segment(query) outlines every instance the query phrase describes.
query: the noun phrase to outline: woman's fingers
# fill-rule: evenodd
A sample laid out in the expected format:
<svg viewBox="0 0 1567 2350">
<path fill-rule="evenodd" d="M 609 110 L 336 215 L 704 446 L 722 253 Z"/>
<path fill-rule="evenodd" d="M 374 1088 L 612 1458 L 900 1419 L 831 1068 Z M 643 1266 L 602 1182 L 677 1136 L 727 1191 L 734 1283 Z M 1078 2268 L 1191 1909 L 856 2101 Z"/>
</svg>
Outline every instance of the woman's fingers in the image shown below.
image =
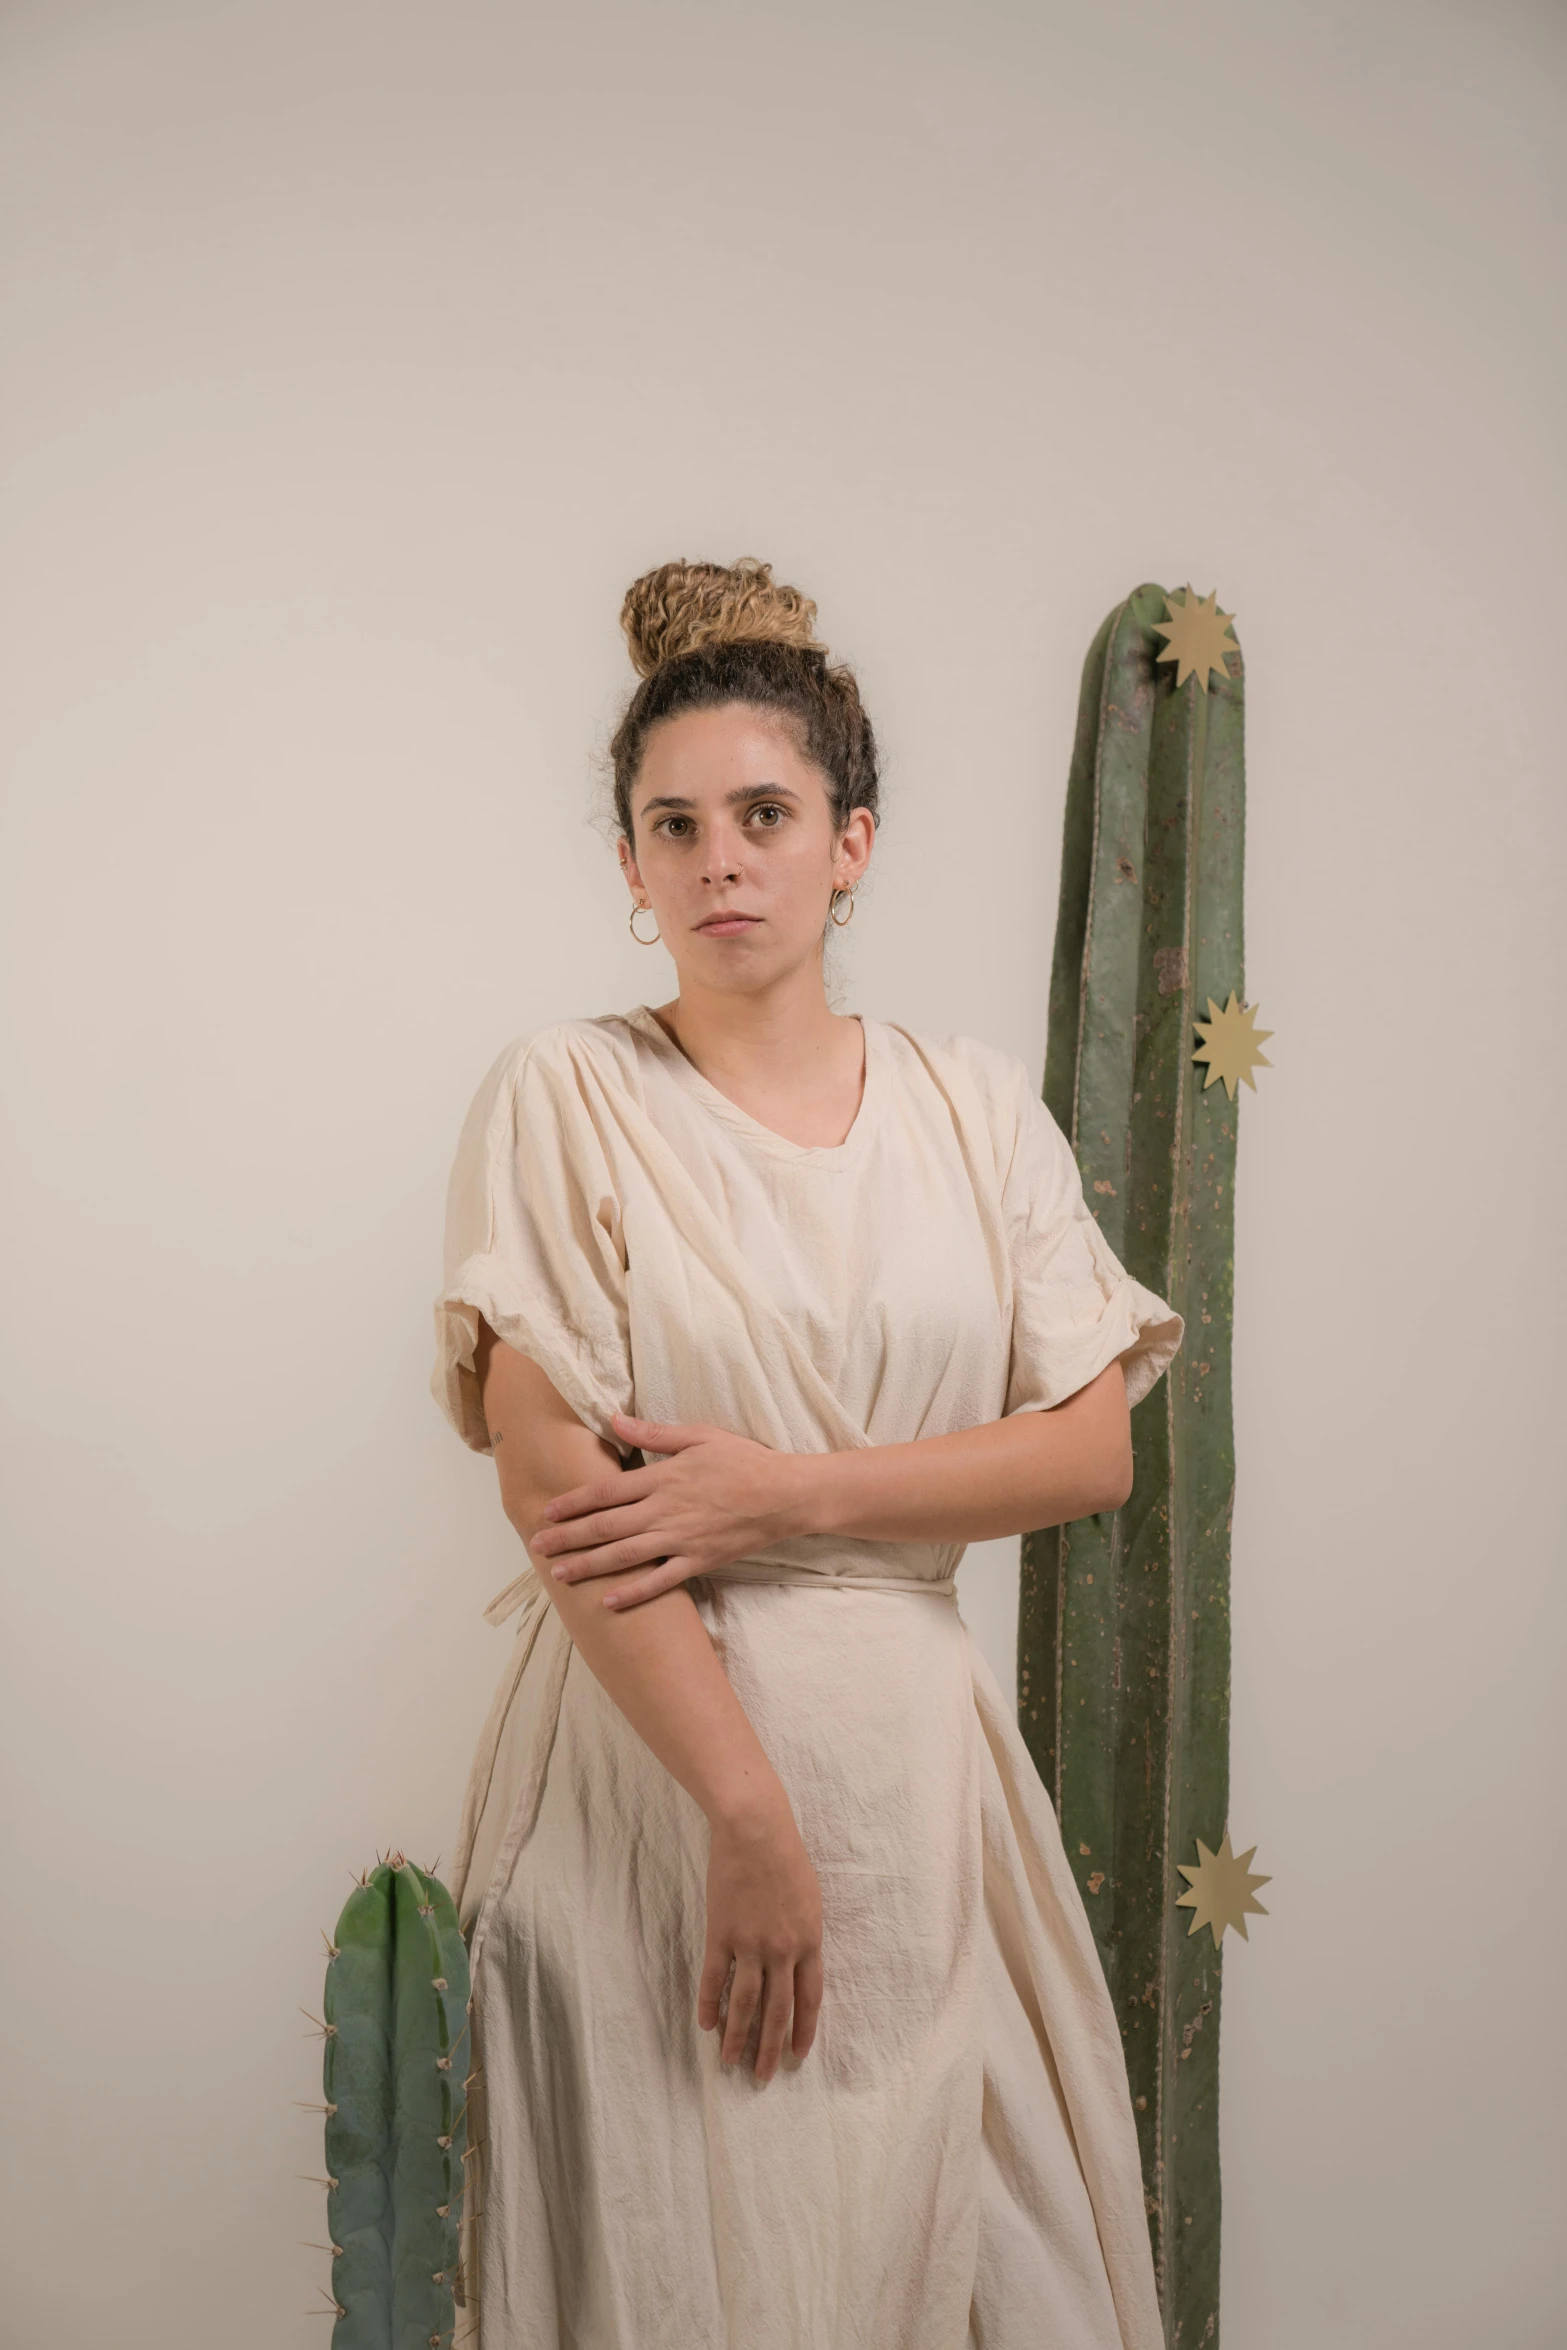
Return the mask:
<svg viewBox="0 0 1567 2350">
<path fill-rule="evenodd" d="M 743 2057 L 763 1987 L 764 1973 L 760 1959 L 752 1954 L 737 1956 L 721 2050 L 722 2061 L 727 2064 L 736 2063 Z"/>
<path fill-rule="evenodd" d="M 605 1539 L 601 1547 L 576 1553 L 566 1557 L 555 1556 L 546 1548 L 534 1545 L 553 1580 L 571 1583 L 642 1566 L 653 1560 L 662 1561 L 666 1554 L 662 1546 L 668 1535 L 649 1534 L 628 1534 L 617 1540 Z"/>
<path fill-rule="evenodd" d="M 822 1967 L 819 1955 L 794 1963 L 765 1964 L 759 1956 L 736 1958 L 720 2049 L 721 2061 L 728 2066 L 742 2061 L 754 2028 L 758 2031 L 753 2073 L 759 2085 L 766 2085 L 776 2074 L 786 2042 L 796 2060 L 803 2059 L 813 2044 L 822 1998 Z M 729 1957 L 716 1951 L 708 1957 L 699 1987 L 698 2021 L 704 2031 L 717 2027 L 724 1985 L 729 1979 Z"/>
<path fill-rule="evenodd" d="M 823 1996 L 823 1964 L 818 1952 L 801 1961 L 794 1971 L 794 2018 L 791 2045 L 795 2058 L 803 2058 L 813 2044 Z"/>
<path fill-rule="evenodd" d="M 611 1425 L 617 1436 L 625 1436 L 625 1441 L 641 1452 L 683 1452 L 687 1445 L 693 1445 L 718 1432 L 692 1419 L 636 1419 L 628 1412 L 611 1412 Z"/>
<path fill-rule="evenodd" d="M 656 1491 L 655 1475 L 649 1467 L 634 1470 L 624 1469 L 552 1497 L 546 1505 L 543 1514 L 545 1523 L 552 1525 L 572 1521 L 583 1512 L 629 1505 Z"/>
<path fill-rule="evenodd" d="M 790 2013 L 796 1998 L 797 1969 L 790 1963 L 767 1968 L 763 1995 L 761 2026 L 754 2068 L 755 2077 L 760 2085 L 770 2081 L 776 2072 L 789 2026 Z"/>
<path fill-rule="evenodd" d="M 715 1945 L 709 1945 L 699 1985 L 698 2006 L 698 2023 L 704 2031 L 716 2028 L 719 2018 L 722 1994 L 729 1975 L 732 1953 Z"/>
<path fill-rule="evenodd" d="M 697 1562 L 672 1558 L 661 1563 L 653 1573 L 619 1584 L 603 1595 L 604 1606 L 624 1610 L 683 1584 L 702 1571 Z"/>
<path fill-rule="evenodd" d="M 650 1514 L 647 1503 L 627 1499 L 563 1521 L 544 1521 L 535 1531 L 531 1541 L 539 1555 L 571 1561 L 577 1552 L 598 1545 L 607 1545 L 621 1539 L 633 1539 L 646 1524 Z"/>
</svg>

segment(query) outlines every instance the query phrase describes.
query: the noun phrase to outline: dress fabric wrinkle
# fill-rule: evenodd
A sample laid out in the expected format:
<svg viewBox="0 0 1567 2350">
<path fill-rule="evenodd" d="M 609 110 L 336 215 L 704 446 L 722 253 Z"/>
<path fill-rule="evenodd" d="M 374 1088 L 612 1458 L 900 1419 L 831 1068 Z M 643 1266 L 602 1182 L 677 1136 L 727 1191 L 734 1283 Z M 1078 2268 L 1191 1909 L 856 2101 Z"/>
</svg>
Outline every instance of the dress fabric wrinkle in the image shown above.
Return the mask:
<svg viewBox="0 0 1567 2350">
<path fill-rule="evenodd" d="M 686 1586 L 786 1792 L 822 1889 L 824 1999 L 813 2049 L 760 2088 L 695 2022 L 704 1943 L 708 1823 L 584 1666 L 530 1562 L 485 1612 L 517 1629 L 472 1765 L 451 1877 L 473 1965 L 472 2164 L 459 2340 L 480 2350 L 1097 2350 L 1164 2350 L 1119 2026 L 1052 1806 L 998 1682 L 963 1622 L 956 1578 L 965 1545 L 791 1537 Z M 801 1146 L 763 1126 L 708 1082 L 642 1006 L 532 1029 L 501 1052 L 472 1099 L 451 1174 L 432 1392 L 466 1445 L 490 1450 L 474 1365 L 479 1317 L 541 1367 L 580 1419 L 634 1463 L 610 1415 L 717 1424 L 784 1451 L 821 1451 L 909 1441 L 1059 1404 L 1119 1357 L 1135 1405 L 1169 1366 L 1183 1338 L 1181 1317 L 1124 1271 L 1090 1213 L 1071 1149 L 1016 1057 L 970 1036 L 930 1034 L 866 1017 L 863 1100 L 842 1144 Z"/>
</svg>

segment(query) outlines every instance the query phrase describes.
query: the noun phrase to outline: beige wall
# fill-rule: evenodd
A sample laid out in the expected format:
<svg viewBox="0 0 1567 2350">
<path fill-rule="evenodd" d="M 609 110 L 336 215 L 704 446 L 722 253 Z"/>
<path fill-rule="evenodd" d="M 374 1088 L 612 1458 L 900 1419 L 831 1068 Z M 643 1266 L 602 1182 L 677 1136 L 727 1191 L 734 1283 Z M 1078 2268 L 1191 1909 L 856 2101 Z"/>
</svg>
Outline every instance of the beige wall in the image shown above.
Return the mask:
<svg viewBox="0 0 1567 2350">
<path fill-rule="evenodd" d="M 1041 1069 L 1063 785 L 1081 655 L 1105 610 L 1143 577 L 1220 588 L 1250 658 L 1249 985 L 1277 1039 L 1244 1119 L 1239 1193 L 1232 1828 L 1274 1878 L 1248 1944 L 1226 1945 L 1224 2316 L 1230 2350 L 1545 2350 L 1567 2323 L 1548 2238 L 1560 2206 L 1560 1419 L 1561 587 L 1561 16 L 1523 5 L 980 7 L 21 5 L 5 11 L 4 855 L 9 1804 L 6 2254 L 0 2336 L 66 2350 L 318 2342 L 300 2316 L 325 2274 L 312 2116 L 317 1936 L 378 1844 L 447 1854 L 467 1755 L 505 1644 L 477 1614 L 515 1557 L 487 1465 L 462 1452 L 425 1393 L 443 1186 L 462 1108 L 499 1044 L 530 1025 L 667 994 L 672 966 L 632 944 L 593 769 L 629 677 L 614 622 L 624 582 L 667 555 L 763 553 L 817 596 L 828 637 L 856 660 L 887 750 L 886 822 L 845 954 L 842 1007 L 992 1038 Z M 962 1604 L 1009 1676 L 1016 1542 L 971 1551 Z"/>
</svg>

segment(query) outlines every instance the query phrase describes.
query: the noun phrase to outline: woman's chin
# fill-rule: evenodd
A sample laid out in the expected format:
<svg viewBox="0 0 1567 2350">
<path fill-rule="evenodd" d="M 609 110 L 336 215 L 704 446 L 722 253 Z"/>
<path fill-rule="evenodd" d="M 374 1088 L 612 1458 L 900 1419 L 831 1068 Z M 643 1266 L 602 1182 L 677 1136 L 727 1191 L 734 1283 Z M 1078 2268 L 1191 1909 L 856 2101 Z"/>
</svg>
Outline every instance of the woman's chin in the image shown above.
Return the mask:
<svg viewBox="0 0 1567 2350">
<path fill-rule="evenodd" d="M 677 970 L 685 983 L 749 994 L 788 978 L 820 956 L 815 938 L 794 942 L 780 939 L 771 924 L 757 924 L 748 932 L 719 933 L 716 938 L 696 930 L 677 959 Z"/>
</svg>

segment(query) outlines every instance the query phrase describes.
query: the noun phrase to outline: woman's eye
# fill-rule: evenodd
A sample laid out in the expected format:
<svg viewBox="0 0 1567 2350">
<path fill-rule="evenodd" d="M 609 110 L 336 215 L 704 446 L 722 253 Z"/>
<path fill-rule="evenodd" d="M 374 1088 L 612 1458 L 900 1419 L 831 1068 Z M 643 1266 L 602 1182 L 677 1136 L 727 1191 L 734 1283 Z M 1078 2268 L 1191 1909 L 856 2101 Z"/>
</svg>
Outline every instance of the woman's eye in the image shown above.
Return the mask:
<svg viewBox="0 0 1567 2350">
<path fill-rule="evenodd" d="M 769 814 L 782 820 L 788 814 L 780 803 L 761 803 L 750 811 L 751 815 Z M 665 831 L 676 825 L 690 825 L 691 819 L 676 815 L 659 820 L 654 827 L 654 831 Z M 765 824 L 761 829 L 779 829 L 779 823 Z M 685 837 L 670 831 L 668 837 L 675 838 Z"/>
</svg>

